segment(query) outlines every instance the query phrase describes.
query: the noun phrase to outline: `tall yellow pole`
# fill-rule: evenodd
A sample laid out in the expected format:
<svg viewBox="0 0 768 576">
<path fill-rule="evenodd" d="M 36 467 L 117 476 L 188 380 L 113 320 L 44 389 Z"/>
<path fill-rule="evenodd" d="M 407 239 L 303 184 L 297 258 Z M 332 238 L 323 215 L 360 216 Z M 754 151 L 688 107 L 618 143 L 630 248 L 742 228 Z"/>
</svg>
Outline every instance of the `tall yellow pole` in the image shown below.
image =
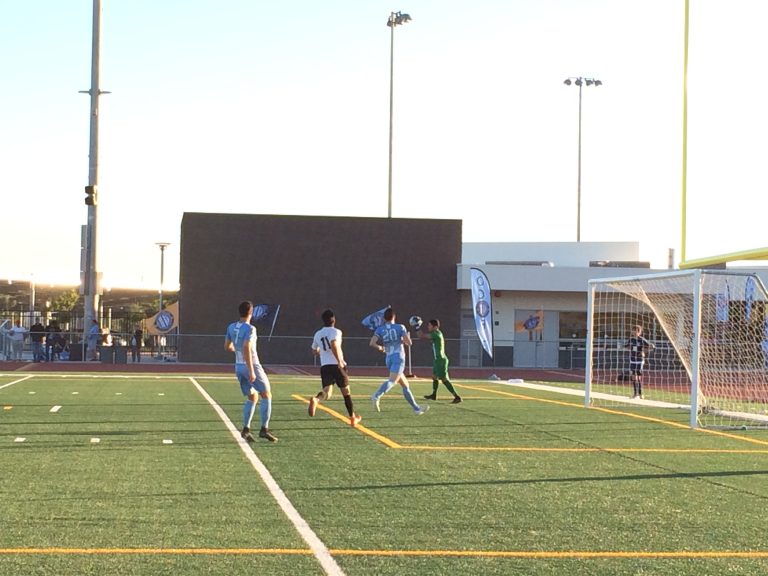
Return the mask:
<svg viewBox="0 0 768 576">
<path fill-rule="evenodd" d="M 687 131 L 688 109 L 687 81 L 688 67 L 689 22 L 689 0 L 685 0 L 684 31 L 684 61 L 683 84 L 683 139 L 682 162 L 682 198 L 681 215 L 682 219 L 681 226 L 681 250 L 680 261 L 685 262 L 686 258 L 687 187 Z"/>
</svg>

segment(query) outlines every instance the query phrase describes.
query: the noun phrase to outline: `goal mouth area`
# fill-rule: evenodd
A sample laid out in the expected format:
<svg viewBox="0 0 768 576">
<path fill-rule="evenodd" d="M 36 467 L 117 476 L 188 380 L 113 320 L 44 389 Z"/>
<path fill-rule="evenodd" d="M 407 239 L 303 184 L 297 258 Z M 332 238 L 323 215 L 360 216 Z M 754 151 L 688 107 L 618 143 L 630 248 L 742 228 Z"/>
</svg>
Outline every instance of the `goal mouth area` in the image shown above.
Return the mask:
<svg viewBox="0 0 768 576">
<path fill-rule="evenodd" d="M 690 427 L 734 429 L 768 429 L 768 292 L 757 274 L 744 271 L 709 270 L 697 269 L 589 280 L 587 364 L 585 375 L 585 402 L 590 406 L 620 406 L 636 408 L 668 408 L 688 411 Z"/>
</svg>

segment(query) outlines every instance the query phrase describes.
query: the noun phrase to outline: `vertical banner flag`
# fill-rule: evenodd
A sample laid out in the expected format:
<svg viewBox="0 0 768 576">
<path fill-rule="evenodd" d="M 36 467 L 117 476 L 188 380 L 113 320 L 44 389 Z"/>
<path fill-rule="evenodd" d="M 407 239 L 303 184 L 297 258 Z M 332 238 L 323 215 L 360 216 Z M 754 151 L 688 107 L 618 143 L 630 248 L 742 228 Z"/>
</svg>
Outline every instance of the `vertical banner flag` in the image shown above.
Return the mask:
<svg viewBox="0 0 768 576">
<path fill-rule="evenodd" d="M 251 320 L 251 324 L 263 323 L 264 324 L 270 324 L 271 326 L 269 337 L 271 339 L 280 310 L 280 304 L 275 305 L 271 304 L 256 304 L 253 308 L 253 312 Z"/>
<path fill-rule="evenodd" d="M 745 290 L 745 317 L 748 323 L 751 319 L 752 305 L 753 305 L 756 287 L 756 283 L 753 276 L 749 276 L 746 281 Z"/>
<path fill-rule="evenodd" d="M 487 354 L 492 358 L 493 356 L 493 336 L 492 313 L 490 285 L 487 277 L 483 271 L 477 268 L 470 268 L 471 282 L 471 288 L 474 318 L 477 332 L 482 345 Z"/>
<path fill-rule="evenodd" d="M 729 310 L 730 292 L 728 284 L 726 282 L 724 290 L 716 295 L 716 320 L 719 322 L 728 322 L 729 318 Z"/>
<path fill-rule="evenodd" d="M 387 309 L 392 306 L 388 305 L 366 316 L 362 321 L 362 325 L 374 331 L 380 326 L 384 323 L 384 314 Z"/>
</svg>

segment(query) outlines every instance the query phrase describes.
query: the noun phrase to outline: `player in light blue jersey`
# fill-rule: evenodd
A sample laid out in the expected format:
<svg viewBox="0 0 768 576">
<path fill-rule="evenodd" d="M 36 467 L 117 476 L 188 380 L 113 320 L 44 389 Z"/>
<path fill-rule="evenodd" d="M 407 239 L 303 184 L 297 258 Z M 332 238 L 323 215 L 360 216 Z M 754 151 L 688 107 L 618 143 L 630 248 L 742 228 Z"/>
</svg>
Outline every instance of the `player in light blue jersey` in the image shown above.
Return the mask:
<svg viewBox="0 0 768 576">
<path fill-rule="evenodd" d="M 429 409 L 428 405 L 421 407 L 417 404 L 404 374 L 405 364 L 405 354 L 404 345 L 412 345 L 409 333 L 403 325 L 395 323 L 396 315 L 392 308 L 387 308 L 384 314 L 385 323 L 376 329 L 369 343 L 370 346 L 386 354 L 386 363 L 389 373 L 389 378 L 377 390 L 372 397 L 372 403 L 376 410 L 380 412 L 380 398 L 397 383 L 401 385 L 404 396 L 417 415 L 421 415 Z"/>
<path fill-rule="evenodd" d="M 263 367 L 260 365 L 256 349 L 257 337 L 257 330 L 250 322 L 254 307 L 250 301 L 244 301 L 239 306 L 240 320 L 228 325 L 225 341 L 225 349 L 235 353 L 235 372 L 246 400 L 243 406 L 243 428 L 240 435 L 248 442 L 254 442 L 254 438 L 250 431 L 251 423 L 258 400 L 257 393 L 261 398 L 260 410 L 261 428 L 258 436 L 272 442 L 277 442 L 277 438 L 269 431 L 269 422 L 271 415 L 271 386 Z"/>
</svg>

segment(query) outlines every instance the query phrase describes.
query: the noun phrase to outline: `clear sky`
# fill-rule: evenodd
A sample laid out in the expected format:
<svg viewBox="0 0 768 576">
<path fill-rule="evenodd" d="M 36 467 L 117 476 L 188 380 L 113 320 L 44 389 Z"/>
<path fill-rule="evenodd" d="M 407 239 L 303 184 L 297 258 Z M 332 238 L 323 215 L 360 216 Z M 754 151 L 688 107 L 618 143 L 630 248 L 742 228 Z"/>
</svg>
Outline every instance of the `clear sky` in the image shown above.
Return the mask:
<svg viewBox="0 0 768 576">
<path fill-rule="evenodd" d="M 604 85 L 583 88 L 581 240 L 586 241 L 640 241 L 641 258 L 665 267 L 668 248 L 681 249 L 681 217 L 684 0 L 410 0 L 405 4 L 368 0 L 103 0 L 102 89 L 113 92 L 101 98 L 99 244 L 105 286 L 159 286 L 160 253 L 155 242 L 171 242 L 165 257 L 165 288 L 178 286 L 180 222 L 184 211 L 386 217 L 389 102 L 390 10 L 409 12 L 413 21 L 395 29 L 395 68 L 393 217 L 463 219 L 464 241 L 525 242 L 576 240 L 578 88 L 562 84 L 568 76 L 596 77 Z M 0 0 L 0 184 L 4 239 L 0 260 L 0 277 L 74 283 L 78 282 L 81 225 L 87 220 L 83 189 L 88 177 L 89 97 L 77 92 L 90 88 L 92 0 Z M 763 0 L 690 0 L 689 126 L 687 258 L 693 258 L 766 246 L 765 231 L 768 143 L 768 78 L 763 61 L 768 51 L 768 3 Z"/>
</svg>

